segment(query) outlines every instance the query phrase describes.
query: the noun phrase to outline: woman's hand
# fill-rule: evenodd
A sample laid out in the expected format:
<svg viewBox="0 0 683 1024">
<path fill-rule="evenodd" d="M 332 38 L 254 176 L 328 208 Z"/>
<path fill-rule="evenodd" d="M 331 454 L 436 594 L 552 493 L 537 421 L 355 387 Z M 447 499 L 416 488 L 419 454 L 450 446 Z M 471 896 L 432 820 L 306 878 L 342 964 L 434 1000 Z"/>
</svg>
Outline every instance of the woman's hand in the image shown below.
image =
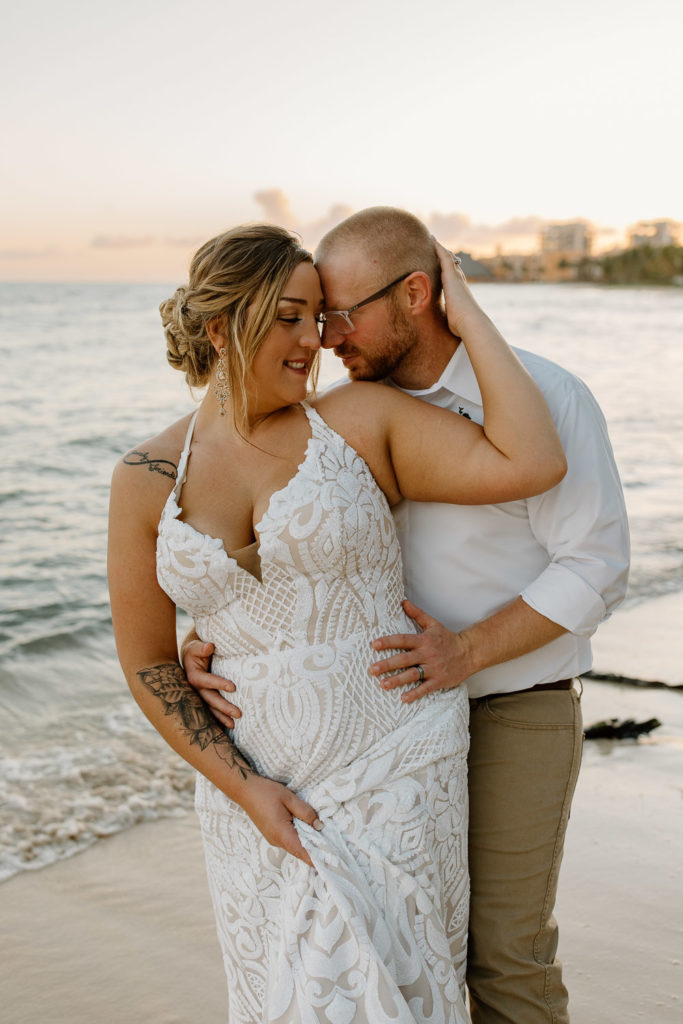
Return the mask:
<svg viewBox="0 0 683 1024">
<path fill-rule="evenodd" d="M 460 265 L 454 262 L 453 253 L 433 238 L 435 248 L 441 264 L 441 273 L 448 325 L 451 332 L 460 339 L 462 335 L 466 318 L 474 313 L 481 316 L 485 316 L 472 294 Z"/>
<path fill-rule="evenodd" d="M 235 719 L 241 717 L 241 710 L 224 697 L 220 691 L 234 692 L 236 688 L 232 681 L 213 674 L 209 671 L 211 658 L 214 652 L 214 645 L 196 638 L 186 639 L 182 646 L 181 657 L 187 681 L 199 694 L 219 722 L 227 728 L 234 729 Z"/>
<path fill-rule="evenodd" d="M 392 655 L 373 664 L 368 672 L 381 679 L 380 685 L 383 689 L 391 690 L 401 686 L 412 686 L 402 696 L 402 701 L 408 703 L 435 691 L 457 687 L 473 673 L 474 669 L 470 661 L 470 651 L 462 636 L 449 630 L 435 619 L 405 599 L 402 606 L 406 612 L 420 627 L 423 632 L 416 634 L 400 634 L 383 637 L 373 641 L 372 646 L 376 651 L 399 649 L 400 653 Z M 421 681 L 418 665 L 422 668 L 423 677 Z M 387 672 L 398 672 L 388 677 Z"/>
<path fill-rule="evenodd" d="M 313 867 L 310 857 L 301 842 L 293 823 L 294 818 L 300 819 L 320 832 L 322 824 L 318 818 L 316 811 L 285 786 L 279 783 L 255 774 L 249 778 L 247 796 L 240 800 L 241 805 L 267 841 L 272 845 L 282 849 Z"/>
</svg>

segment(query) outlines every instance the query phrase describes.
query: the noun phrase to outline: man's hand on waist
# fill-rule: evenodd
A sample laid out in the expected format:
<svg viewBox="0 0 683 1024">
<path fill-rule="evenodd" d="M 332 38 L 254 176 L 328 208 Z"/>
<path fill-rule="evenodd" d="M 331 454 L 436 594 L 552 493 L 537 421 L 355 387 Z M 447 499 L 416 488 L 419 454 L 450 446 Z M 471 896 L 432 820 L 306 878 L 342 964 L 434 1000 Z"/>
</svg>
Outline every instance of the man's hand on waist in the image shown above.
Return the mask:
<svg viewBox="0 0 683 1024">
<path fill-rule="evenodd" d="M 225 698 L 220 691 L 234 692 L 236 688 L 233 682 L 213 674 L 209 671 L 212 656 L 214 652 L 214 645 L 200 640 L 195 635 L 189 634 L 182 643 L 181 658 L 187 681 L 196 689 L 215 717 L 221 724 L 230 729 L 234 728 L 236 718 L 242 717 L 240 709 Z"/>
<path fill-rule="evenodd" d="M 380 680 L 382 689 L 391 690 L 404 685 L 410 687 L 402 696 L 402 701 L 408 703 L 438 690 L 457 687 L 475 671 L 471 647 L 464 633 L 455 633 L 406 599 L 402 604 L 406 612 L 423 631 L 416 634 L 399 634 L 377 638 L 372 644 L 374 651 L 395 650 L 400 651 L 371 665 L 369 672 Z"/>
<path fill-rule="evenodd" d="M 388 672 L 397 671 L 396 675 L 382 679 L 381 686 L 386 689 L 411 685 L 401 699 L 411 701 L 437 690 L 456 687 L 481 670 L 522 656 L 549 643 L 566 632 L 564 628 L 531 608 L 522 598 L 518 597 L 513 602 L 487 618 L 457 633 L 450 630 L 409 601 L 404 601 L 404 610 L 423 630 L 419 635 L 403 634 L 383 637 L 373 642 L 374 650 L 399 649 L 400 653 L 375 663 L 370 668 L 371 674 L 381 678 Z"/>
</svg>

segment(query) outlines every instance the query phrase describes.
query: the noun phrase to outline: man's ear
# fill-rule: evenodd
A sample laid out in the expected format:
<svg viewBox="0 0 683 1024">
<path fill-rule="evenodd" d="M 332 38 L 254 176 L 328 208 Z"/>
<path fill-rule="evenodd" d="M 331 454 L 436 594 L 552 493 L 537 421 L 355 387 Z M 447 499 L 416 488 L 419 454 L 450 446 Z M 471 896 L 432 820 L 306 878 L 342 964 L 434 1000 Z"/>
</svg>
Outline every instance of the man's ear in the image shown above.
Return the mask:
<svg viewBox="0 0 683 1024">
<path fill-rule="evenodd" d="M 403 295 L 405 303 L 405 310 L 408 315 L 419 315 L 425 312 L 430 306 L 432 297 L 432 287 L 429 275 L 421 271 L 416 271 L 407 277 L 403 283 Z"/>
</svg>

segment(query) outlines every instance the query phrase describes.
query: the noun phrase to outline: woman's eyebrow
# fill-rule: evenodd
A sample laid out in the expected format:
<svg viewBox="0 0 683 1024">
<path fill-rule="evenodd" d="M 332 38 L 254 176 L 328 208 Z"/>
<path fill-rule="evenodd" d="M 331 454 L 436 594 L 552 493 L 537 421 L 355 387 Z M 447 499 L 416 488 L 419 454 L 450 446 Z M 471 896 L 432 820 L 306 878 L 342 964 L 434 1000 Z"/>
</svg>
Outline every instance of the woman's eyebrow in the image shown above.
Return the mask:
<svg viewBox="0 0 683 1024">
<path fill-rule="evenodd" d="M 308 305 L 307 300 L 299 298 L 290 297 L 284 296 L 280 296 L 278 302 L 289 302 L 305 306 Z M 317 305 L 321 307 L 324 306 L 324 299 L 321 298 Z"/>
</svg>

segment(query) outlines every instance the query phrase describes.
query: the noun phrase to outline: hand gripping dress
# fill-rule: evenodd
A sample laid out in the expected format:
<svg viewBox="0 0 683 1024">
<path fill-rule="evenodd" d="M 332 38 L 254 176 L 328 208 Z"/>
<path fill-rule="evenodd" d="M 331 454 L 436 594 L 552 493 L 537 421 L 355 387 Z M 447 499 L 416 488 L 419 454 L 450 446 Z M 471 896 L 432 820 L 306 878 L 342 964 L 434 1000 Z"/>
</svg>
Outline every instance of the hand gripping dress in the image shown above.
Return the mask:
<svg viewBox="0 0 683 1024">
<path fill-rule="evenodd" d="M 466 757 L 468 742 L 468 700 L 463 687 L 404 704 L 398 691 L 384 692 L 366 670 L 377 656 L 369 646 L 373 637 L 416 629 L 401 609 L 403 590 L 401 556 L 389 507 L 366 463 L 310 406 L 304 405 L 312 433 L 302 462 L 288 485 L 274 494 L 256 530 L 259 535 L 262 583 L 229 556 L 220 540 L 200 533 L 181 519 L 180 495 L 189 457 L 193 420 L 180 462 L 177 483 L 166 504 L 159 526 L 157 565 L 159 582 L 175 603 L 193 615 L 199 637 L 215 644 L 213 671 L 235 681 L 241 714 L 231 736 L 259 773 L 286 784 L 316 809 L 324 826 L 320 833 L 298 820 L 295 826 L 316 870 L 268 843 L 244 811 L 200 774 L 196 794 L 211 892 L 228 983 L 230 1024 L 468 1024 L 463 996 L 468 906 Z"/>
</svg>

